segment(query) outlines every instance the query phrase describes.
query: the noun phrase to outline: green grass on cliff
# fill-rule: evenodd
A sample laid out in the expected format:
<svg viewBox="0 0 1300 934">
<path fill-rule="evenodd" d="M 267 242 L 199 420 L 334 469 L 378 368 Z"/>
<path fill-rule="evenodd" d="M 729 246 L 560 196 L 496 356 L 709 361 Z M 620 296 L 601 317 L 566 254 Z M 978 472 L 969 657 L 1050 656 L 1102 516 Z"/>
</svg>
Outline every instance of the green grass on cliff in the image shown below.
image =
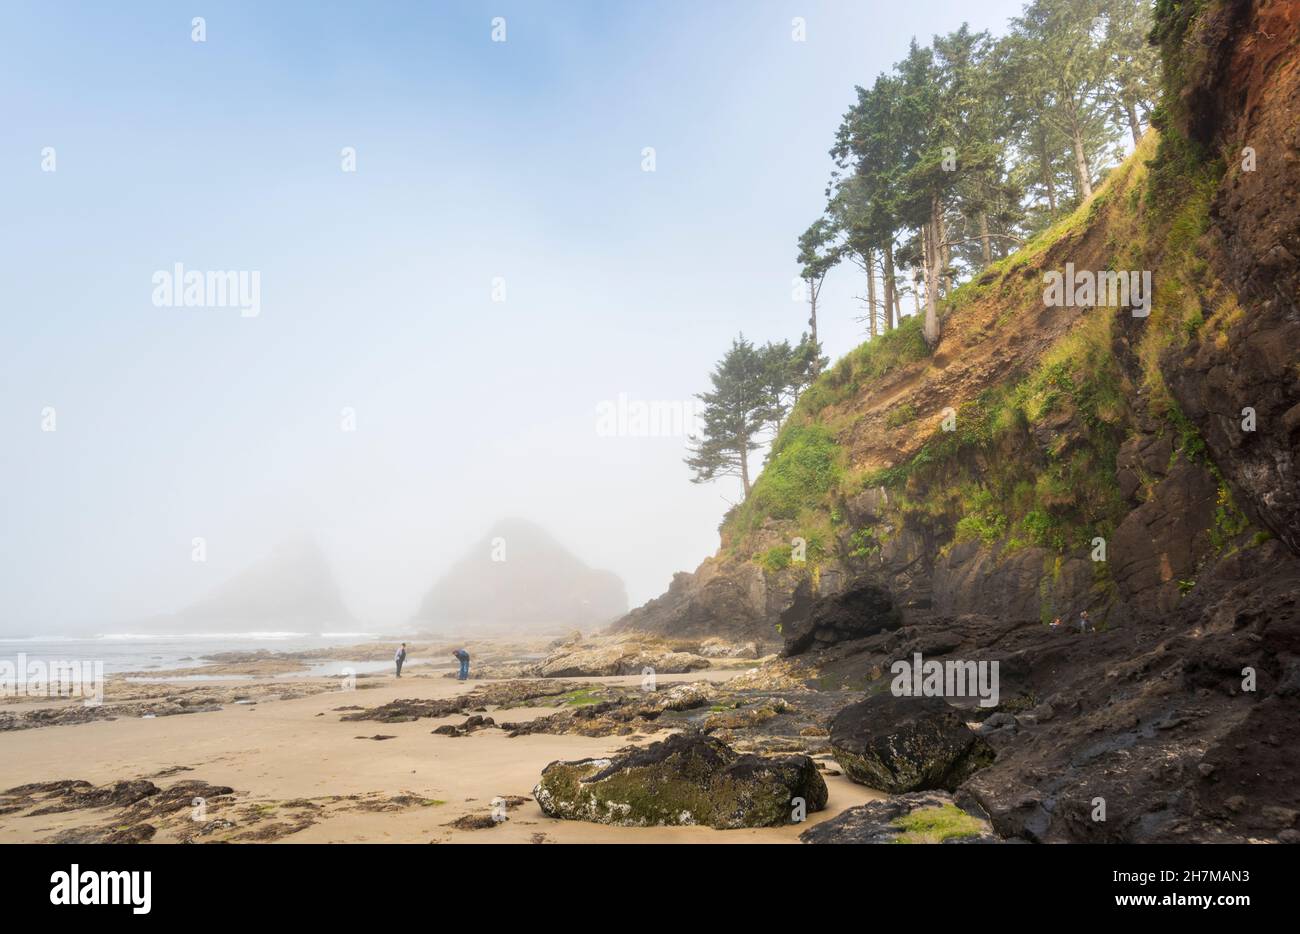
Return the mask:
<svg viewBox="0 0 1300 934">
<path fill-rule="evenodd" d="M 728 528 L 743 535 L 755 531 L 767 519 L 796 520 L 804 511 L 824 509 L 829 492 L 837 487 L 844 470 L 844 453 L 826 426 L 815 423 L 791 424 L 785 426 L 774 443 L 766 465 L 745 501 L 734 509 L 725 520 Z"/>
<path fill-rule="evenodd" d="M 1031 416 L 1048 413 L 1061 391 L 1074 391 L 1091 417 L 1098 411 L 1101 388 L 1064 370 L 1077 348 L 1065 349 L 1036 386 L 1021 389 L 1022 398 L 1010 400 L 1002 390 L 961 405 L 956 432 L 939 434 L 910 461 L 866 476 L 845 476 L 846 456 L 835 436 L 851 424 L 852 413 L 828 411 L 864 394 L 891 372 L 927 356 L 920 315 L 903 319 L 895 328 L 859 346 L 827 370 L 801 396 L 774 444 L 767 464 L 746 500 L 723 518 L 723 539 L 738 547 L 768 520 L 797 521 L 804 538 L 834 536 L 833 524 L 823 520 L 835 511 L 835 497 L 871 486 L 897 486 L 964 451 L 989 448 L 1000 433 L 1026 425 L 1020 409 L 1029 408 Z M 995 289 L 1006 296 L 1009 310 L 1024 306 L 1041 287 L 1037 279 L 1017 274 L 1055 245 L 1080 235 L 1097 217 L 1112 191 L 1137 184 L 1136 156 L 1113 173 L 1093 201 L 1070 214 L 970 282 L 958 288 L 945 306 L 948 312 Z M 972 533 L 986 539 L 1001 525 L 1004 529 L 1016 518 L 1034 510 L 1033 504 L 1012 510 L 1005 490 L 997 493 L 1003 512 L 964 508 L 963 535 Z M 782 549 L 774 547 L 753 556 L 768 571 L 782 570 L 790 564 Z M 1092 465 L 1076 465 L 1058 470 L 1046 483 L 1060 486 L 1077 481 Z M 915 410 L 905 400 L 888 414 L 885 424 L 894 429 L 914 420 Z M 1064 542 L 1066 536 L 1038 521 L 1026 531 L 1029 539 Z M 926 506 L 935 515 L 949 510 L 932 501 Z M 976 491 L 976 503 L 963 504 L 978 507 L 988 496 Z"/>
<path fill-rule="evenodd" d="M 921 523 L 949 545 L 975 540 L 1006 555 L 1034 545 L 1057 555 L 1055 569 L 1045 567 L 1045 580 L 1059 573 L 1060 556 L 1086 554 L 1096 536 L 1108 539 L 1130 507 L 1119 493 L 1115 459 L 1131 425 L 1130 402 L 1140 395 L 1145 412 L 1161 420 L 1174 442 L 1175 456 L 1207 465 L 1204 441 L 1180 411 L 1163 376 L 1205 340 L 1222 346 L 1244 313 L 1232 293 L 1214 278 L 1202 248 L 1214 193 L 1225 172 L 1224 162 L 1186 139 L 1166 112 L 1132 156 L 1110 173 L 1093 198 L 954 291 L 946 304 L 947 315 L 971 302 L 995 298 L 1006 307 L 996 326 L 1017 327 L 1017 313 L 1040 302 L 1041 276 L 1030 274 L 1051 255 L 1061 256 L 1086 237 L 1093 246 L 1104 236 L 1109 269 L 1151 271 L 1156 294 L 1133 349 L 1138 364 L 1132 381 L 1115 356 L 1122 326 L 1133 332 L 1123 313 L 1086 315 L 1022 377 L 989 388 L 958 406 L 955 431 L 937 430 L 910 459 L 881 470 L 852 472 L 836 438 L 846 438 L 855 416 L 850 402 L 877 387 L 892 371 L 926 357 L 920 317 L 906 318 L 897 328 L 857 348 L 826 371 L 798 401 L 748 499 L 724 519 L 723 538 L 736 551 L 770 519 L 817 544 L 816 560 L 829 553 L 863 560 L 878 551 L 892 529 Z M 844 500 L 872 487 L 889 491 L 886 522 L 866 541 L 850 541 L 863 532 L 837 523 Z M 1247 530 L 1247 524 L 1224 484 L 1211 537 L 1221 550 Z M 1190 6 L 1168 3 L 1165 43 L 1183 42 Z M 781 545 L 752 556 L 768 572 L 790 567 L 789 549 Z M 916 416 L 905 398 L 887 415 L 886 426 L 898 429 Z M 1114 586 L 1101 574 L 1097 587 Z"/>
<path fill-rule="evenodd" d="M 926 357 L 927 351 L 921 330 L 922 320 L 919 315 L 902 319 L 898 326 L 855 348 L 831 367 L 802 394 L 790 419 L 797 423 L 813 417 L 830 407 L 857 396 L 875 381 L 901 366 Z"/>
<path fill-rule="evenodd" d="M 1223 0 L 1157 0 L 1155 39 L 1166 59 L 1164 99 L 1153 120 L 1154 127 L 1126 162 L 1110 171 L 1091 199 L 953 291 L 944 304 L 945 317 L 974 302 L 997 302 L 996 328 L 1032 327 L 1026 315 L 1041 303 L 1042 268 L 1082 252 L 1110 270 L 1150 271 L 1154 288 L 1150 316 L 1139 322 L 1120 312 L 1085 315 L 1039 359 L 958 405 L 955 431 L 936 430 L 911 458 L 874 471 L 850 468 L 849 451 L 861 398 L 874 391 L 889 391 L 889 374 L 927 357 L 919 315 L 852 351 L 821 375 L 799 398 L 747 500 L 727 514 L 722 527 L 724 547 L 733 555 L 749 557 L 770 574 L 797 568 L 788 545 L 774 537 L 803 537 L 808 542 L 806 571 L 815 577 L 824 558 L 869 562 L 901 528 L 920 531 L 942 551 L 973 541 L 1000 559 L 1032 547 L 1045 548 L 1039 609 L 1045 620 L 1059 611 L 1054 598 L 1068 558 L 1089 555 L 1095 538 L 1109 539 L 1132 505 L 1119 492 L 1117 452 L 1134 430 L 1133 408 L 1141 409 L 1172 442 L 1172 461 L 1185 460 L 1207 469 L 1219 483 L 1218 503 L 1207 535 L 1218 553 L 1259 543 L 1194 424 L 1182 412 L 1166 379 L 1209 343 L 1224 352 L 1246 311 L 1211 269 L 1206 248 L 1213 198 L 1226 173 L 1239 171 L 1232 153 L 1214 154 L 1187 136 L 1188 114 L 1180 92 L 1212 59 L 1198 36 L 1197 17 L 1219 9 Z M 885 490 L 874 508 L 884 510 L 878 525 L 865 530 L 845 521 L 850 499 L 873 488 Z M 915 423 L 917 415 L 905 393 L 884 418 L 889 430 Z M 1099 596 L 1115 594 L 1107 563 L 1094 562 L 1092 587 Z M 1138 469 L 1139 499 L 1160 480 Z M 764 546 L 749 553 L 760 530 Z"/>
<path fill-rule="evenodd" d="M 990 388 L 958 407 L 955 431 L 937 431 L 909 461 L 847 478 L 842 488 L 847 495 L 876 486 L 890 489 L 896 527 L 911 518 L 952 528 L 952 542 L 977 540 L 986 545 L 1003 544 L 1003 555 L 1034 545 L 1062 554 L 1088 548 L 1095 537 L 1108 537 L 1126 511 L 1115 477 L 1115 457 L 1125 437 L 1129 392 L 1114 354 L 1116 315 L 1100 313 L 1086 317 L 1038 361 L 1032 372 L 1017 381 Z M 1151 227 L 1142 220 L 1149 164 L 1157 143 L 1147 139 L 1130 160 L 1114 170 L 1091 200 L 954 293 L 952 304 L 958 306 L 994 291 L 1008 294 L 1009 315 L 1037 297 L 1022 293 L 1026 281 L 1037 291 L 1041 280 L 1023 275 L 1024 269 L 1064 242 L 1072 242 L 1099 225 L 1107 231 L 1113 267 L 1144 269 Z M 1193 197 L 1185 200 L 1171 239 L 1184 250 L 1199 236 L 1207 203 Z M 906 340 L 879 349 L 884 372 L 911 354 L 898 355 Z M 844 366 L 844 387 L 873 369 L 854 362 Z M 805 409 L 814 410 L 828 397 L 814 394 Z"/>
<path fill-rule="evenodd" d="M 1094 536 L 1108 536 L 1125 511 L 1115 480 L 1115 457 L 1124 437 L 1126 406 L 1120 374 L 1110 348 L 1114 318 L 1097 314 L 1085 320 L 1048 352 L 1029 376 L 1010 385 L 989 389 L 957 410 L 956 431 L 936 433 L 910 461 L 861 477 L 862 488 L 882 486 L 903 494 L 895 499 L 902 514 L 922 510 L 932 517 L 946 517 L 955 523 L 954 541 L 979 540 L 988 545 L 1005 540 L 1007 553 L 1033 544 L 1059 552 L 1086 547 Z"/>
<path fill-rule="evenodd" d="M 835 534 L 833 500 L 837 495 L 880 486 L 891 488 L 899 525 L 910 514 L 922 513 L 955 525 L 955 541 L 977 539 L 988 545 L 1006 539 L 1010 551 L 1033 544 L 1059 551 L 1087 546 L 1095 535 L 1108 536 L 1124 512 L 1114 477 L 1115 455 L 1122 440 L 1125 405 L 1119 372 L 1110 350 L 1112 318 L 1099 314 L 1081 324 L 1046 355 L 1031 375 L 1009 386 L 994 387 L 958 408 L 955 432 L 937 431 L 912 459 L 893 467 L 859 476 L 846 475 L 843 452 L 826 426 L 815 423 L 788 427 L 748 499 L 728 516 L 725 529 L 741 541 L 769 519 L 792 520 L 809 543 L 809 561 L 815 564 L 828 551 Z M 790 548 L 781 544 L 753 556 L 766 571 L 778 571 L 790 566 Z M 868 543 L 860 530 L 844 530 L 849 555 L 862 559 L 880 549 L 874 533 Z M 1046 452 L 1037 450 L 1031 434 L 1046 423 L 1049 442 Z M 1070 430 L 1053 431 L 1053 420 L 1064 421 Z"/>
</svg>

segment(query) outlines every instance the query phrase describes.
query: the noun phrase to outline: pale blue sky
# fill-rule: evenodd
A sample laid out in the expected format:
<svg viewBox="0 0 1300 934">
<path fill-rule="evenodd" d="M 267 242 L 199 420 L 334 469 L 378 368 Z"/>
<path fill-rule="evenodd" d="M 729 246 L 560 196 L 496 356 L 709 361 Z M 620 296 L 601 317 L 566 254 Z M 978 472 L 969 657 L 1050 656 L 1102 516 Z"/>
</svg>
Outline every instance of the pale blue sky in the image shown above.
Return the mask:
<svg viewBox="0 0 1300 934">
<path fill-rule="evenodd" d="M 108 628 L 183 605 L 292 534 L 314 534 L 332 559 L 347 599 L 364 623 L 390 627 L 407 618 L 440 570 L 502 515 L 535 518 L 590 563 L 620 573 L 637 605 L 716 549 L 716 526 L 736 485 L 690 485 L 682 438 L 602 438 L 594 429 L 597 403 L 618 397 L 684 400 L 707 387 L 707 371 L 739 330 L 755 340 L 797 338 L 807 313 L 790 299 L 796 237 L 821 209 L 833 134 L 854 90 L 905 53 L 908 40 L 970 24 L 1000 33 L 1020 2 L 451 3 L 7 4 L 0 39 L 0 240 L 8 289 L 0 354 L 1 633 Z M 260 271 L 262 315 L 243 319 L 235 309 L 154 307 L 151 276 L 179 261 L 190 269 Z M 837 357 L 862 340 L 855 301 L 860 275 L 845 266 L 827 284 L 820 323 L 827 352 Z M 508 42 L 490 42 L 491 17 L 506 17 Z M 190 561 L 192 537 L 208 539 L 208 563 Z M 357 432 L 339 431 L 341 407 L 357 409 Z M 190 18 L 206 17 L 207 42 L 192 43 Z M 357 148 L 357 172 L 340 171 L 342 147 Z M 40 431 L 44 406 L 57 408 L 58 432 Z M 790 41 L 794 16 L 807 19 L 807 42 Z M 508 301 L 491 302 L 491 281 L 504 277 Z M 641 150 L 656 148 L 657 171 L 641 171 Z M 55 148 L 57 172 L 41 172 L 43 148 Z"/>
</svg>

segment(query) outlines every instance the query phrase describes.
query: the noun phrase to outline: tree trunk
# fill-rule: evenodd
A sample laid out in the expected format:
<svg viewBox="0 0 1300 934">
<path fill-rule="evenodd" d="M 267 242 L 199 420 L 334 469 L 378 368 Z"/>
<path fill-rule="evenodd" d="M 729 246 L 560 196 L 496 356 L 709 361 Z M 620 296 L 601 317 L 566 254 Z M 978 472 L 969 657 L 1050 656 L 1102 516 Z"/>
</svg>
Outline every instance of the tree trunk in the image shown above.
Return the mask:
<svg viewBox="0 0 1300 934">
<path fill-rule="evenodd" d="M 813 279 L 809 278 L 810 314 L 809 322 L 811 339 L 814 350 L 814 356 L 812 364 L 812 374 L 815 379 L 820 371 L 820 352 L 817 335 L 817 297 L 819 286 Z M 748 492 L 748 484 L 746 480 L 746 492 Z"/>
<path fill-rule="evenodd" d="M 925 226 L 925 283 L 926 297 L 925 318 L 923 324 L 923 336 L 929 349 L 933 351 L 939 343 L 940 333 L 937 304 L 937 294 L 941 257 L 941 249 L 939 243 L 941 224 L 941 214 L 937 195 L 932 195 L 931 201 L 930 220 Z"/>
<path fill-rule="evenodd" d="M 741 476 L 745 498 L 747 499 L 750 492 L 751 486 L 749 475 L 747 459 L 748 449 L 748 437 L 741 439 L 740 452 L 740 458 Z"/>
<path fill-rule="evenodd" d="M 868 312 L 869 335 L 872 340 L 877 336 L 876 283 L 874 268 L 874 251 L 868 249 L 864 256 L 868 285 Z"/>
<path fill-rule="evenodd" d="M 920 238 L 922 250 L 922 264 L 920 268 L 913 271 L 912 279 L 913 283 L 914 313 L 919 317 L 922 313 L 922 301 L 921 297 L 924 279 L 928 265 L 928 235 L 924 224 L 920 233 Z"/>
<path fill-rule="evenodd" d="M 895 325 L 896 292 L 892 242 L 887 241 L 884 247 L 884 288 L 885 310 L 885 322 L 886 330 L 892 330 Z"/>
<path fill-rule="evenodd" d="M 1130 100 L 1126 100 L 1124 106 L 1129 126 L 1135 146 L 1141 142 L 1142 131 L 1140 122 L 1135 104 Z"/>
<path fill-rule="evenodd" d="M 935 242 L 937 246 L 937 255 L 939 263 L 939 276 L 938 280 L 942 285 L 941 295 L 946 296 L 951 290 L 951 276 L 950 272 L 951 264 L 950 247 L 947 241 L 947 231 L 941 209 L 935 216 Z"/>
<path fill-rule="evenodd" d="M 1039 155 L 1042 172 L 1042 178 L 1046 191 L 1050 212 L 1055 215 L 1057 208 L 1057 200 L 1050 155 L 1047 147 L 1046 134 L 1044 129 L 1040 124 L 1039 131 L 1040 154 Z"/>
<path fill-rule="evenodd" d="M 1092 196 L 1091 172 L 1083 142 L 1082 133 L 1078 120 L 1076 105 L 1071 98 L 1068 111 L 1070 120 L 1076 174 L 1078 185 L 1078 191 L 1081 201 L 1086 200 Z"/>
<path fill-rule="evenodd" d="M 992 247 L 987 215 L 983 210 L 979 214 L 979 225 L 982 244 L 983 261 L 985 267 L 989 266 L 992 262 Z"/>
</svg>

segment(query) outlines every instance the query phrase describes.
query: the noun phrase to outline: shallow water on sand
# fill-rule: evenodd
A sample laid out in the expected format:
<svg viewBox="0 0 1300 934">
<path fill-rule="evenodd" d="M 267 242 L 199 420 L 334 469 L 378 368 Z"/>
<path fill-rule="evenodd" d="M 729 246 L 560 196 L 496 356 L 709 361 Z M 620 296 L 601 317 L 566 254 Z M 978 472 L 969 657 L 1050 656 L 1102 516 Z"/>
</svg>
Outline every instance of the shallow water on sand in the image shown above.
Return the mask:
<svg viewBox="0 0 1300 934">
<path fill-rule="evenodd" d="M 172 635 L 162 634 L 116 634 L 78 638 L 0 639 L 0 660 L 16 664 L 22 655 L 29 661 L 56 662 L 102 662 L 104 674 L 132 671 L 196 668 L 204 664 L 203 657 L 217 653 L 258 651 L 293 652 L 372 642 L 379 638 L 376 634 L 356 632 L 343 633 L 252 632 Z M 381 670 L 391 663 L 369 662 L 322 662 L 312 673 L 316 675 L 343 674 L 342 667 L 350 667 L 356 673 Z"/>
</svg>

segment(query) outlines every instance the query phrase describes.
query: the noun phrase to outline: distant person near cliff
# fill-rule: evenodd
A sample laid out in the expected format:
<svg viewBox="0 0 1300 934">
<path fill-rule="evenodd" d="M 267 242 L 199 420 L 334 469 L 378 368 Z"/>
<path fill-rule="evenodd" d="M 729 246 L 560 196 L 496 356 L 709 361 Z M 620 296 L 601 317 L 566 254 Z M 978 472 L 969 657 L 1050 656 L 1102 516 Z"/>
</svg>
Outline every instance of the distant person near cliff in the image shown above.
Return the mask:
<svg viewBox="0 0 1300 934">
<path fill-rule="evenodd" d="M 403 642 L 395 654 L 396 675 L 397 679 L 401 677 L 401 670 L 407 654 L 406 651 L 406 644 Z"/>
<path fill-rule="evenodd" d="M 464 648 L 454 650 L 453 655 L 458 659 L 460 666 L 458 676 L 458 680 L 466 680 L 469 675 L 469 666 L 470 658 L 469 654 Z"/>
</svg>

